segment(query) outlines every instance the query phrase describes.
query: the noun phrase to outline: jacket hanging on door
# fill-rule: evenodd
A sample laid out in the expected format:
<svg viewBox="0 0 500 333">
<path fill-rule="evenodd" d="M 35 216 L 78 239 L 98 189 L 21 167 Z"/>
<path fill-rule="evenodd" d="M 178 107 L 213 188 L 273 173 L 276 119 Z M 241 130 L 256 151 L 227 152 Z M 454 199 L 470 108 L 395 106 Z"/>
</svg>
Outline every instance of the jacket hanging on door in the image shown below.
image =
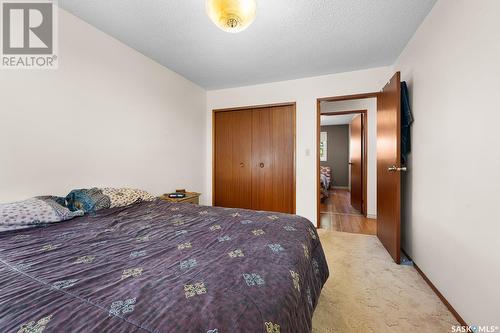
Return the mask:
<svg viewBox="0 0 500 333">
<path fill-rule="evenodd" d="M 407 156 L 411 151 L 411 134 L 410 127 L 413 122 L 413 114 L 412 116 L 409 100 L 409 95 L 407 85 L 405 81 L 402 81 L 401 84 L 401 161 L 402 165 L 407 165 Z"/>
</svg>

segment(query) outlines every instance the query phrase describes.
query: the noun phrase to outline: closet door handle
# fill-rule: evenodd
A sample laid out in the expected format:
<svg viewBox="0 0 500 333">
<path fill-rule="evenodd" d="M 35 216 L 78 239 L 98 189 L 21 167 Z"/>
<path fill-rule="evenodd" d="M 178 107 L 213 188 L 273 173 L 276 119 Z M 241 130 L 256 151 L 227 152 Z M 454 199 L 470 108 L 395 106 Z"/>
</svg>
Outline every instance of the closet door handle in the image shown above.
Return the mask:
<svg viewBox="0 0 500 333">
<path fill-rule="evenodd" d="M 260 168 L 264 168 L 264 166 L 265 166 L 263 162 L 262 162 L 259 164 Z"/>
<path fill-rule="evenodd" d="M 242 162 L 240 163 L 240 167 L 244 168 L 242 167 L 244 167 L 244 163 Z"/>
</svg>

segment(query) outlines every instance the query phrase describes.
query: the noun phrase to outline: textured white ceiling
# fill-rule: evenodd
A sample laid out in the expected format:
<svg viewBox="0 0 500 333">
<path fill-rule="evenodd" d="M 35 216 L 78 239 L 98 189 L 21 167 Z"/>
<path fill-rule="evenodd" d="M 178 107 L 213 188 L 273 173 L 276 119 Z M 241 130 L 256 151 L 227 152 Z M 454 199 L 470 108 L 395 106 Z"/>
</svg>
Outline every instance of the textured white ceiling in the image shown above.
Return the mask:
<svg viewBox="0 0 500 333">
<path fill-rule="evenodd" d="M 392 64 L 437 0 L 258 0 L 257 18 L 251 26 L 241 33 L 233 34 L 221 31 L 210 21 L 205 12 L 205 0 L 59 0 L 60 6 L 98 28 L 165 66 L 208 89 L 238 86 L 355 70 Z"/>
<path fill-rule="evenodd" d="M 325 116 L 321 116 L 320 122 L 321 126 L 334 125 L 341 125 L 350 124 L 351 121 L 356 114 L 347 114 L 343 115 Z"/>
</svg>

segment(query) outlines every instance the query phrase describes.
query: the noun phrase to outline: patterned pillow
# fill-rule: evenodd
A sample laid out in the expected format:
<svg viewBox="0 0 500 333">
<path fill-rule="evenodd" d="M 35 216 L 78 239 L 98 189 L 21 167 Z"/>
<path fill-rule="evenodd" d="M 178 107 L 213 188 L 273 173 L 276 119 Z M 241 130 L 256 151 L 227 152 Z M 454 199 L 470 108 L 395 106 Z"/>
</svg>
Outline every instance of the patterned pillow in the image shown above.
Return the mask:
<svg viewBox="0 0 500 333">
<path fill-rule="evenodd" d="M 137 202 L 144 201 L 151 201 L 156 198 L 144 190 L 125 188 L 92 188 L 90 189 L 80 189 L 71 191 L 65 198 L 68 204 L 68 208 L 73 211 L 78 210 L 82 210 L 86 213 L 91 213 L 104 208 L 124 207 Z"/>
<path fill-rule="evenodd" d="M 155 197 L 145 191 L 137 189 L 127 188 L 102 188 L 102 193 L 109 197 L 111 204 L 110 208 L 127 206 L 136 202 L 145 201 L 151 201 L 155 199 Z"/>
<path fill-rule="evenodd" d="M 64 206 L 64 198 L 49 196 L 45 196 L 41 197 L 36 197 L 21 201 L 12 203 L 0 204 L 0 231 L 23 229 L 45 224 L 50 223 L 63 221 L 71 219 L 74 217 L 83 215 L 83 211 L 76 211 L 72 212 L 68 208 Z"/>
<path fill-rule="evenodd" d="M 76 189 L 71 191 L 65 198 L 67 203 L 68 208 L 72 211 L 82 210 L 86 213 L 91 213 L 104 208 L 110 208 L 111 204 L 109 197 L 103 194 L 101 189 L 97 188 L 92 188 L 90 189 Z"/>
</svg>

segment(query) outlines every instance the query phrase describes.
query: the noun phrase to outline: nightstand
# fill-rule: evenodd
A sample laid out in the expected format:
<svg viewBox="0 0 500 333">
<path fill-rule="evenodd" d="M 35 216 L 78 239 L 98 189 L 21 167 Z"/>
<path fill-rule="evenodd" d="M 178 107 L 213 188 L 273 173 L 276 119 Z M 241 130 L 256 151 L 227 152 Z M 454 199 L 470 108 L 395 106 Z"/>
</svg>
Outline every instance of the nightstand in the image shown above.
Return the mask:
<svg viewBox="0 0 500 333">
<path fill-rule="evenodd" d="M 184 203 L 199 204 L 199 198 L 201 194 L 202 193 L 192 192 L 186 192 L 186 196 L 183 198 L 169 198 L 167 193 L 161 196 L 160 199 L 161 199 L 168 202 L 180 203 Z"/>
</svg>

